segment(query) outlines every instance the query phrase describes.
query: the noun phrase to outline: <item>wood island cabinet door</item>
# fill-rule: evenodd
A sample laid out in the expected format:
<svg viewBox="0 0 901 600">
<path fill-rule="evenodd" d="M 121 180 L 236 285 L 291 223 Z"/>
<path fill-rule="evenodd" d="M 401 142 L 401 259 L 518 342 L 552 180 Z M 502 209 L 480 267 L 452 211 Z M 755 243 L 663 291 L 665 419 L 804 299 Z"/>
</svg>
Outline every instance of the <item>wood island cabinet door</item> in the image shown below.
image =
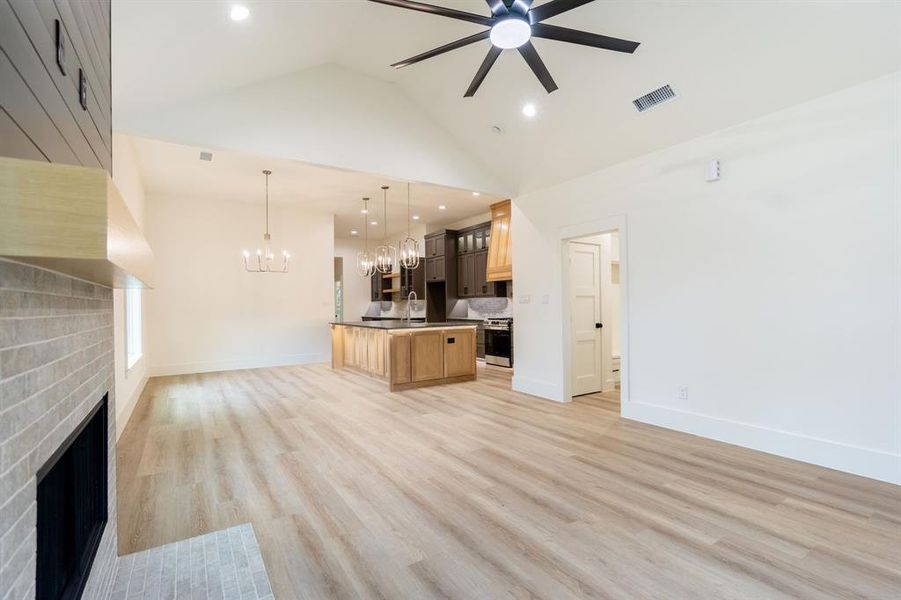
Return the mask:
<svg viewBox="0 0 901 600">
<path fill-rule="evenodd" d="M 442 331 L 428 331 L 411 333 L 411 380 L 416 382 L 442 378 L 444 374 L 444 342 Z"/>
<path fill-rule="evenodd" d="M 356 328 L 352 327 L 342 327 L 343 331 L 343 342 L 344 362 L 345 366 L 356 366 L 355 341 L 355 336 Z"/>
<path fill-rule="evenodd" d="M 411 366 L 411 334 L 399 334 L 389 336 L 390 342 L 389 348 L 390 378 L 391 383 L 396 384 L 408 383 L 412 381 Z"/>
<path fill-rule="evenodd" d="M 455 377 L 473 375 L 475 371 L 475 330 L 452 330 L 443 332 L 444 358 L 444 365 L 445 377 Z"/>
</svg>

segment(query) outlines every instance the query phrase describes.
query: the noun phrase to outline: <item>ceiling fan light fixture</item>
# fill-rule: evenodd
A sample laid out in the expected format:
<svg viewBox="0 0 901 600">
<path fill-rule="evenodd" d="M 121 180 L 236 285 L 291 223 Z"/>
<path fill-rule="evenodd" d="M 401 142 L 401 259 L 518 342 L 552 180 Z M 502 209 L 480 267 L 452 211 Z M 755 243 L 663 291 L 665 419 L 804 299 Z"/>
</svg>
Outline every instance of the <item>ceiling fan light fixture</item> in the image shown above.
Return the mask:
<svg viewBox="0 0 901 600">
<path fill-rule="evenodd" d="M 530 24 L 525 19 L 518 17 L 511 17 L 500 20 L 491 27 L 490 34 L 490 40 L 493 45 L 502 49 L 511 49 L 518 48 L 530 40 L 532 32 Z"/>
</svg>

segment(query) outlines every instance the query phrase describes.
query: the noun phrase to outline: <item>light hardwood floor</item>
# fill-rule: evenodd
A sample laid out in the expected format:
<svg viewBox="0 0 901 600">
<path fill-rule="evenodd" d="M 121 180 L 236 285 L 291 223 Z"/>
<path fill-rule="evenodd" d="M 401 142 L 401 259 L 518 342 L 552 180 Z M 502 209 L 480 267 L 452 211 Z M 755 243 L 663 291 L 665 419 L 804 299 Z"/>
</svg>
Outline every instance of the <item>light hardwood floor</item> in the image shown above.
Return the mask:
<svg viewBox="0 0 901 600">
<path fill-rule="evenodd" d="M 131 552 L 246 522 L 253 523 L 277 598 L 741 598 L 898 598 L 901 593 L 901 488 L 712 441 L 620 419 L 617 396 L 590 395 L 563 406 L 510 391 L 509 370 L 481 367 L 476 382 L 390 393 L 382 382 L 322 364 L 151 379 L 118 446 L 120 553 Z"/>
</svg>

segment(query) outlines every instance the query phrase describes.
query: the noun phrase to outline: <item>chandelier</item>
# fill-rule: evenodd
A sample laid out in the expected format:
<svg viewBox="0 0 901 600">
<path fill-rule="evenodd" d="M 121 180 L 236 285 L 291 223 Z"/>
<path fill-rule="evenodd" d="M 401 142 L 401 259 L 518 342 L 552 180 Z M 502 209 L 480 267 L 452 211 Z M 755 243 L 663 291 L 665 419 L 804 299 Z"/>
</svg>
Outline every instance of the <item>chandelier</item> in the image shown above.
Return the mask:
<svg viewBox="0 0 901 600">
<path fill-rule="evenodd" d="M 271 250 L 271 236 L 269 232 L 269 177 L 271 174 L 271 170 L 263 170 L 266 179 L 265 190 L 265 223 L 264 244 L 262 249 L 257 249 L 255 259 L 251 259 L 250 254 L 247 250 L 243 250 L 243 259 L 245 270 L 249 272 L 262 272 L 284 273 L 288 272 L 290 255 L 287 251 L 283 251 L 282 256 L 282 262 L 280 267 L 274 268 L 273 265 L 274 255 Z"/>
<path fill-rule="evenodd" d="M 397 263 L 398 255 L 397 248 L 393 246 L 388 242 L 387 235 L 387 224 L 388 220 L 387 213 L 387 191 L 390 187 L 384 184 L 381 188 L 383 192 L 384 228 L 384 235 L 382 245 L 376 248 L 375 260 L 376 264 L 376 270 L 381 273 L 388 274 L 392 272 L 395 264 Z"/>
<path fill-rule="evenodd" d="M 363 197 L 363 208 L 361 212 L 363 220 L 364 234 L 364 247 L 363 251 L 359 252 L 357 256 L 357 264 L 358 274 L 364 278 L 370 278 L 376 271 L 374 255 L 368 249 L 368 207 L 369 197 Z"/>
<path fill-rule="evenodd" d="M 407 218 L 408 234 L 406 239 L 401 243 L 400 250 L 400 264 L 405 268 L 409 270 L 414 270 L 420 265 L 419 246 L 419 242 L 411 236 L 410 229 L 410 184 L 408 181 L 407 186 Z"/>
</svg>

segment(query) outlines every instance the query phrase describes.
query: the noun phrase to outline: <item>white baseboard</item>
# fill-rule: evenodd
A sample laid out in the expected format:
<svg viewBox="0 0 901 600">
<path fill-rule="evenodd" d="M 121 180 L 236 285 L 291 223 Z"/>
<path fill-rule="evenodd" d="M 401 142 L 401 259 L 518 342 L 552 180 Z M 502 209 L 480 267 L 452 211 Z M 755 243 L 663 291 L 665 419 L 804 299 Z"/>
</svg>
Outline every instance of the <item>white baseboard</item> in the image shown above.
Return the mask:
<svg viewBox="0 0 901 600">
<path fill-rule="evenodd" d="M 309 353 L 304 354 L 259 358 L 251 358 L 216 361 L 209 361 L 160 365 L 154 365 L 149 368 L 150 376 L 166 376 L 246 369 L 296 365 L 303 364 L 330 362 L 331 358 L 331 353 Z"/>
<path fill-rule="evenodd" d="M 118 441 L 127 425 L 131 417 L 149 378 L 146 373 L 141 380 L 123 406 L 121 411 L 117 411 L 116 420 L 116 440 Z"/>
<path fill-rule="evenodd" d="M 561 386 L 544 381 L 529 378 L 519 375 L 514 372 L 512 379 L 512 390 L 524 393 L 545 399 L 562 403 L 567 401 L 564 396 L 564 391 Z"/>
<path fill-rule="evenodd" d="M 890 483 L 901 484 L 901 455 L 841 443 L 823 439 L 704 415 L 641 402 L 627 401 L 622 404 L 622 417 L 769 453 Z"/>
</svg>

